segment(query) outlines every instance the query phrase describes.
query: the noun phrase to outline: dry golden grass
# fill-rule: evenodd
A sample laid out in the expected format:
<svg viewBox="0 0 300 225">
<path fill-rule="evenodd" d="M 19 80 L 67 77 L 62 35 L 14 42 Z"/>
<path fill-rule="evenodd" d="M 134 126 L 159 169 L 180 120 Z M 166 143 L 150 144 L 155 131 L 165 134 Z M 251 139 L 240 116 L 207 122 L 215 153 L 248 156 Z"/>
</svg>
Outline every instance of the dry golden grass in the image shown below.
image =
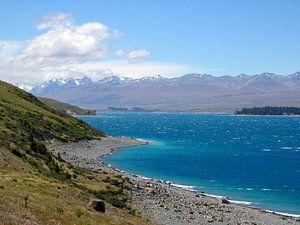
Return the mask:
<svg viewBox="0 0 300 225">
<path fill-rule="evenodd" d="M 4 166 L 3 162 L 10 158 L 10 153 L 2 150 L 0 163 L 0 224 L 7 225 L 18 224 L 39 224 L 44 225 L 61 224 L 66 225 L 70 224 L 87 225 L 108 224 L 112 225 L 125 224 L 139 225 L 144 224 L 152 224 L 139 216 L 134 216 L 129 214 L 126 209 L 119 209 L 107 203 L 106 204 L 106 213 L 100 213 L 88 207 L 89 201 L 95 198 L 86 189 L 96 190 L 103 189 L 109 184 L 103 181 L 106 177 L 111 175 L 86 172 L 71 182 L 62 181 L 39 174 L 35 169 L 25 163 L 20 162 L 21 160 L 10 161 L 9 165 Z M 27 206 L 24 199 L 28 195 Z"/>
</svg>

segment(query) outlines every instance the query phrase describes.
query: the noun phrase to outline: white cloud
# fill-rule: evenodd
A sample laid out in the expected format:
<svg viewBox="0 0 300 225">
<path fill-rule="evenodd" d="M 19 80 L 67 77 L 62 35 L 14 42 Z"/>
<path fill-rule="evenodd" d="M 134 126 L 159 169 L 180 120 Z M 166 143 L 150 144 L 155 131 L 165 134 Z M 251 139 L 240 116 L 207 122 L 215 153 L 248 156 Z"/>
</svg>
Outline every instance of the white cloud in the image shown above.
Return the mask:
<svg viewBox="0 0 300 225">
<path fill-rule="evenodd" d="M 0 56 L 8 55 L 12 55 L 17 53 L 25 43 L 24 42 L 12 41 L 1 41 L 0 39 Z"/>
<path fill-rule="evenodd" d="M 116 50 L 115 55 L 125 57 L 131 62 L 136 62 L 141 58 L 150 56 L 150 52 L 147 52 L 149 51 L 143 49 L 127 51 L 121 49 L 117 51 Z"/>
<path fill-rule="evenodd" d="M 123 34 L 120 30 L 116 29 L 113 29 L 112 32 L 112 36 L 116 38 L 121 38 L 119 37 L 123 36 Z"/>
<path fill-rule="evenodd" d="M 39 83 L 48 79 L 59 77 L 79 77 L 87 75 L 95 79 L 99 79 L 109 75 L 116 74 L 137 77 L 160 74 L 164 76 L 173 75 L 177 75 L 196 71 L 195 68 L 187 65 L 168 63 L 140 61 L 140 59 L 150 56 L 150 52 L 144 49 L 120 50 L 114 53 L 108 50 L 114 49 L 113 42 L 114 38 L 120 38 L 122 34 L 119 30 L 110 28 L 98 22 L 89 22 L 77 25 L 70 14 L 60 13 L 49 16 L 43 17 L 37 28 L 42 30 L 42 33 L 26 41 L 17 42 L 11 41 L 0 41 L 0 79 L 15 83 L 25 83 L 30 84 Z M 114 57 L 119 56 L 126 58 L 128 60 L 105 60 L 106 56 Z"/>
<path fill-rule="evenodd" d="M 69 25 L 73 24 L 74 21 L 71 14 L 67 13 L 57 13 L 55 14 L 54 14 L 46 16 L 43 17 L 40 22 L 37 26 L 38 29 L 45 29 L 53 27 L 60 25 L 65 25 L 69 26 Z"/>
<path fill-rule="evenodd" d="M 57 59 L 65 61 L 82 61 L 90 59 L 100 58 L 104 56 L 107 50 L 107 46 L 102 42 L 110 36 L 109 30 L 106 26 L 100 23 L 94 22 L 86 23 L 79 26 L 73 26 L 75 25 L 68 26 L 62 25 L 54 27 L 45 33 L 38 36 L 29 41 L 26 47 L 22 50 L 22 54 L 27 57 L 36 58 L 42 58 L 44 62 L 44 60 L 50 60 L 54 61 Z"/>
<path fill-rule="evenodd" d="M 129 60 L 133 60 L 133 61 L 138 59 L 142 57 L 146 57 L 150 55 L 150 52 L 147 51 L 143 49 L 139 50 L 134 50 L 129 52 L 128 54 L 128 58 Z"/>
<path fill-rule="evenodd" d="M 112 71 L 108 70 L 110 69 L 104 70 L 106 69 L 100 69 L 96 70 L 92 68 L 83 70 L 70 67 L 66 68 L 59 68 L 56 70 L 54 70 L 44 71 L 45 76 L 45 80 L 47 80 L 55 78 L 70 78 L 68 77 L 77 78 L 81 78 L 85 76 L 87 76 L 95 80 L 98 80 L 104 77 L 108 76 L 113 75 Z M 58 75 L 59 73 L 59 77 Z"/>
<path fill-rule="evenodd" d="M 115 54 L 115 55 L 120 56 L 126 56 L 127 54 L 125 51 L 120 49 L 121 50 L 116 51 Z"/>
<path fill-rule="evenodd" d="M 145 62 L 131 63 L 126 60 L 110 60 L 112 61 L 107 61 L 89 62 L 81 64 L 72 65 L 72 69 L 76 71 L 96 71 L 101 69 L 104 70 L 111 71 L 111 74 L 121 75 L 136 78 L 147 76 L 157 75 L 159 74 L 163 76 L 170 77 L 195 72 L 195 71 L 202 72 L 206 72 L 199 68 L 188 65 L 172 63 L 158 62 L 153 61 Z"/>
</svg>

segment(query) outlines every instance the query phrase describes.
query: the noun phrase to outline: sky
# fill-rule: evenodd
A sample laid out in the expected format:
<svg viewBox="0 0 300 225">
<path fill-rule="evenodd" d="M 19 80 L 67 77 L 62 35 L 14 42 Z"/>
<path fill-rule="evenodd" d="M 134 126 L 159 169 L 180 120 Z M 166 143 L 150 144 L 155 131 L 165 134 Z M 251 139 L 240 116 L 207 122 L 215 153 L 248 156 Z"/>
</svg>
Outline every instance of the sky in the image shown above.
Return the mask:
<svg viewBox="0 0 300 225">
<path fill-rule="evenodd" d="M 128 1 L 118 0 L 97 1 L 77 0 L 53 0 L 27 1 L 12 0 L 8 1 L 0 0 L 0 79 L 15 83 L 38 83 L 56 77 L 81 77 L 86 75 L 95 79 L 100 79 L 106 76 L 119 75 L 136 78 L 145 76 L 160 75 L 167 77 L 180 76 L 189 73 L 204 73 L 219 76 L 223 75 L 256 74 L 267 72 L 271 72 L 284 75 L 290 74 L 300 70 L 299 54 L 300 50 L 300 1 L 296 0 L 178 0 L 132 0 Z"/>
</svg>

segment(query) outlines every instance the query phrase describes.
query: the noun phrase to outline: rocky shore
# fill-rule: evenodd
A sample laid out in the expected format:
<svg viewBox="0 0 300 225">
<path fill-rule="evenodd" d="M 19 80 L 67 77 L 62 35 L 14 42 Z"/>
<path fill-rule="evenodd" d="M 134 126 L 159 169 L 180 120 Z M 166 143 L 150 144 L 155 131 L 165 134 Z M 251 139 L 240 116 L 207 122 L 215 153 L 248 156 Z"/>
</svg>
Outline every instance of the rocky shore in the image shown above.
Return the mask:
<svg viewBox="0 0 300 225">
<path fill-rule="evenodd" d="M 289 224 L 300 225 L 300 219 L 268 212 L 264 210 L 231 203 L 226 199 L 207 196 L 206 193 L 201 193 L 179 187 L 168 182 L 145 178 L 118 170 L 103 162 L 100 157 L 110 154 L 118 149 L 126 147 L 149 144 L 147 142 L 130 138 L 109 136 L 104 138 L 100 141 L 96 140 L 86 141 L 61 145 L 54 145 L 52 149 L 54 154 L 60 154 L 60 157 L 74 165 L 86 168 L 94 171 L 105 172 L 121 175 L 130 179 L 133 184 L 124 188 L 132 198 L 132 206 L 140 211 L 143 216 L 158 224 L 173 225 L 194 225 L 198 224 L 233 225 L 241 224 L 262 225 L 282 225 Z"/>
</svg>

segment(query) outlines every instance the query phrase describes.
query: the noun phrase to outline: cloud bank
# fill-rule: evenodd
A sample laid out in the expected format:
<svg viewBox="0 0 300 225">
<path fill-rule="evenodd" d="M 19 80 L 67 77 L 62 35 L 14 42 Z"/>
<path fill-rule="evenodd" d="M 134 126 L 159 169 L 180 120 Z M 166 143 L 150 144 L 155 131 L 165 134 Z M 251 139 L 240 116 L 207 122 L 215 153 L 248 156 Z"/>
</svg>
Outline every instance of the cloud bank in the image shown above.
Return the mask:
<svg viewBox="0 0 300 225">
<path fill-rule="evenodd" d="M 20 42 L 0 40 L 0 79 L 15 83 L 38 83 L 56 77 L 65 77 L 69 76 L 76 77 L 87 75 L 95 79 L 114 74 L 125 75 L 133 77 L 138 77 L 159 74 L 165 75 L 185 72 L 189 72 L 192 67 L 171 63 L 165 63 L 145 60 L 150 56 L 150 52 L 145 49 L 114 50 L 114 42 L 116 42 L 122 37 L 122 33 L 116 29 L 112 29 L 105 25 L 99 22 L 93 21 L 81 24 L 77 24 L 71 14 L 65 13 L 57 13 L 42 18 L 36 27 L 41 33 L 29 40 L 25 40 Z"/>
</svg>

